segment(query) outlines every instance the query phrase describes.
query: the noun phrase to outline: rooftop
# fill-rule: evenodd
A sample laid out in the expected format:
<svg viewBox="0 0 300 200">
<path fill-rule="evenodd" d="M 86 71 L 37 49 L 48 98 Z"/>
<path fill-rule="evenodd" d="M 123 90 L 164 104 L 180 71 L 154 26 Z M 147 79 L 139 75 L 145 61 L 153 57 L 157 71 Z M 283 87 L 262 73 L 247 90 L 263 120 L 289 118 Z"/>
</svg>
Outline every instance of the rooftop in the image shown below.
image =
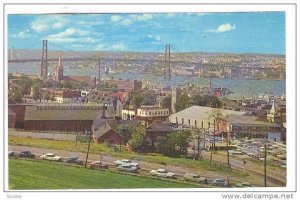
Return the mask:
<svg viewBox="0 0 300 200">
<path fill-rule="evenodd" d="M 233 115 L 240 116 L 245 114 L 246 112 L 237 111 L 221 109 L 217 108 L 206 107 L 202 106 L 191 106 L 191 107 L 176 113 L 171 116 L 176 116 L 180 118 L 184 118 L 203 119 L 209 119 L 212 114 L 215 113 L 219 112 L 225 117 L 229 115 Z"/>
<path fill-rule="evenodd" d="M 32 106 L 27 106 L 25 112 L 25 120 L 93 120 L 97 118 L 101 113 L 101 110 L 81 109 L 83 110 L 65 109 L 66 110 L 61 109 L 53 110 L 55 109 L 50 110 L 36 109 L 36 107 Z"/>
</svg>

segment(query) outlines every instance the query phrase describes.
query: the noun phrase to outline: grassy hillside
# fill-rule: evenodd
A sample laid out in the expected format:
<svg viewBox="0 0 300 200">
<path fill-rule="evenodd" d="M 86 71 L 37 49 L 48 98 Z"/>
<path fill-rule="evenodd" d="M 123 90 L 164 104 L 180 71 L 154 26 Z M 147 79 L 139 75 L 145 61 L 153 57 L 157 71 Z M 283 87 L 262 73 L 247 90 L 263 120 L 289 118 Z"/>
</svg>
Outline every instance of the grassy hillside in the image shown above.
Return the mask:
<svg viewBox="0 0 300 200">
<path fill-rule="evenodd" d="M 147 162 L 158 163 L 165 163 L 168 165 L 181 165 L 199 172 L 200 174 L 204 174 L 207 171 L 216 171 L 222 173 L 227 173 L 227 166 L 213 163 L 213 167 L 210 167 L 209 160 L 196 160 L 181 158 L 172 158 L 157 154 L 147 154 L 129 153 L 123 145 L 121 150 L 119 150 L 119 145 L 115 148 L 109 147 L 103 144 L 91 143 L 90 153 L 115 156 L 119 157 L 128 158 L 135 160 L 142 160 Z M 9 136 L 9 145 L 13 145 L 34 147 L 65 150 L 73 152 L 87 152 L 87 143 L 83 143 L 79 142 L 76 147 L 74 146 L 75 142 L 69 141 L 59 141 L 43 139 L 31 138 L 22 137 L 14 136 Z M 233 176 L 242 177 L 246 175 L 236 170 L 230 170 L 230 175 Z"/>
<path fill-rule="evenodd" d="M 30 161 L 29 160 L 9 159 L 9 188 L 19 190 L 58 189 L 123 189 L 146 188 L 193 188 L 197 186 L 187 183 L 179 183 L 154 179 L 121 174 L 105 171 L 93 170 L 70 166 L 66 166 L 55 163 Z"/>
</svg>

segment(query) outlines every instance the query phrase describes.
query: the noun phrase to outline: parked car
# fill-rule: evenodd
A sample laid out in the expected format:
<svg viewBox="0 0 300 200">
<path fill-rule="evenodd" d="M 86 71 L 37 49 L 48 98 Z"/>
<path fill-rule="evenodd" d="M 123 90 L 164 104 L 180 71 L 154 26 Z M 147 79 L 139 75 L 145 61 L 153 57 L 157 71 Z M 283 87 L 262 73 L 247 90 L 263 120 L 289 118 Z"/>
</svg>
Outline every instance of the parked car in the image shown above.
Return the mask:
<svg viewBox="0 0 300 200">
<path fill-rule="evenodd" d="M 79 165 L 83 165 L 83 161 L 81 159 L 80 161 L 78 157 L 70 157 L 68 158 L 67 158 L 66 162 L 69 163 L 73 163 Z"/>
<path fill-rule="evenodd" d="M 134 173 L 137 173 L 138 172 L 138 168 L 133 166 L 129 164 L 120 164 L 122 165 L 118 165 L 117 168 L 118 170 L 123 171 Z"/>
<path fill-rule="evenodd" d="M 108 165 L 104 164 L 100 161 L 94 161 L 96 162 L 92 162 L 90 165 L 90 169 L 108 169 Z"/>
<path fill-rule="evenodd" d="M 197 174 L 193 173 L 187 173 L 184 175 L 184 179 L 190 181 L 196 182 L 198 183 L 207 184 L 208 182 L 206 178 L 205 177 L 201 177 Z"/>
<path fill-rule="evenodd" d="M 226 187 L 230 186 L 228 184 L 224 179 L 220 178 L 217 178 L 213 180 L 212 185 L 217 186 L 221 186 Z"/>
<path fill-rule="evenodd" d="M 35 158 L 35 154 L 34 154 L 29 151 L 23 151 L 19 153 L 19 157 L 30 158 Z"/>
<path fill-rule="evenodd" d="M 149 173 L 150 175 L 155 176 L 169 178 L 175 178 L 175 174 L 166 170 L 167 169 L 159 169 L 155 170 L 151 170 Z"/>
<path fill-rule="evenodd" d="M 12 151 L 8 151 L 8 156 L 10 157 L 18 155 L 15 153 L 17 152 Z"/>
<path fill-rule="evenodd" d="M 138 167 L 139 167 L 139 163 L 133 162 L 131 160 L 127 159 L 121 159 L 123 160 L 118 160 L 114 161 L 114 165 L 115 164 L 118 166 L 124 164 L 131 166 Z"/>
<path fill-rule="evenodd" d="M 242 183 L 237 183 L 236 186 L 239 187 L 252 187 L 252 185 L 248 182 L 240 182 Z"/>
<path fill-rule="evenodd" d="M 39 157 L 42 158 L 44 160 L 58 161 L 62 161 L 62 157 L 58 156 L 54 155 L 56 154 L 50 153 L 46 153 L 48 154 L 44 154 Z"/>
</svg>

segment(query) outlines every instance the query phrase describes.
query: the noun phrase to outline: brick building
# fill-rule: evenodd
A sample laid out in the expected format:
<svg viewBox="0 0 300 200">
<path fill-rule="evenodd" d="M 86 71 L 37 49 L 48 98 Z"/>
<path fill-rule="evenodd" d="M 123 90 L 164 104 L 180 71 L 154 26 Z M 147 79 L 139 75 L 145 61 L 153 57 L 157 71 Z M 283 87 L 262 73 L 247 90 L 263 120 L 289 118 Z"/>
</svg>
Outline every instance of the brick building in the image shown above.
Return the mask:
<svg viewBox="0 0 300 200">
<path fill-rule="evenodd" d="M 59 131 L 74 132 L 91 131 L 92 124 L 94 119 L 98 118 L 101 114 L 102 110 L 100 106 L 85 106 L 65 105 L 60 106 L 44 106 L 46 107 L 40 106 L 41 107 L 36 106 L 26 107 L 25 115 L 24 120 L 24 130 L 41 131 Z"/>
<path fill-rule="evenodd" d="M 113 79 L 105 80 L 105 82 L 109 84 L 116 85 L 118 90 L 120 91 L 127 92 L 136 92 L 141 90 L 142 88 L 142 82 L 137 80 L 128 80 L 130 79 L 125 80 L 121 79 L 117 80 Z"/>
</svg>

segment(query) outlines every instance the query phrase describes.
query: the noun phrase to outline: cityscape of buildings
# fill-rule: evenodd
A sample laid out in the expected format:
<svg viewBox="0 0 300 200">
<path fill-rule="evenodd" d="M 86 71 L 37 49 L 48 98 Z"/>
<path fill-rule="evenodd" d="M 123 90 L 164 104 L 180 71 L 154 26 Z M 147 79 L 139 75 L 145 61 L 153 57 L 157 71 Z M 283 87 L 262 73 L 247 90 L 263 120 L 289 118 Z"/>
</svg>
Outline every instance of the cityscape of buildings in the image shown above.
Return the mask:
<svg viewBox="0 0 300 200">
<path fill-rule="evenodd" d="M 88 51 L 82 46 L 82 51 L 50 48 L 58 38 L 65 42 L 64 47 L 69 47 L 66 41 L 72 36 L 99 35 L 91 30 L 75 30 L 69 28 L 60 33 L 48 35 L 48 39 L 42 39 L 41 50 L 23 49 L 9 45 L 8 54 L 8 85 L 8 108 L 9 190 L 28 189 L 82 189 L 163 188 L 172 187 L 176 188 L 283 187 L 287 186 L 286 153 L 287 133 L 286 84 L 286 55 L 280 55 L 281 49 L 269 54 L 267 49 L 262 49 L 265 53 L 216 53 L 197 51 L 180 52 L 178 40 L 172 39 L 176 45 L 166 42 L 161 45 L 161 37 L 147 34 L 146 37 L 159 43 L 161 50 L 155 51 L 149 46 L 150 51 L 135 51 L 140 48 L 146 48 L 148 39 L 132 47 L 133 51 L 127 51 L 124 45 L 111 45 L 123 51 Z M 155 16 L 138 14 L 126 15 L 107 15 L 110 23 L 120 23 L 116 29 L 134 22 L 122 23 L 125 18 L 140 23 Z M 208 34 L 216 35 L 236 30 L 237 24 L 224 23 L 214 29 L 206 28 L 203 42 Z M 48 177 L 47 173 L 54 169 L 56 180 L 43 181 Z M 35 25 L 23 35 L 35 30 L 37 35 L 45 30 L 37 30 Z M 37 166 L 47 164 L 42 173 Z M 75 179 L 81 180 L 83 185 L 73 183 Z M 73 181 L 60 181 L 71 176 Z M 27 176 L 24 180 L 20 178 L 20 172 Z M 43 179 L 31 177 L 35 173 Z M 96 178 L 95 186 L 92 180 L 86 177 Z M 192 42 L 186 44 L 190 51 Z M 189 15 L 181 15 L 190 19 Z M 10 20 L 16 20 L 14 15 Z M 280 19 L 282 13 L 277 14 Z M 19 35 L 12 35 L 13 39 Z M 32 172 L 25 171 L 32 168 Z M 116 180 L 108 178 L 114 176 Z"/>
</svg>

